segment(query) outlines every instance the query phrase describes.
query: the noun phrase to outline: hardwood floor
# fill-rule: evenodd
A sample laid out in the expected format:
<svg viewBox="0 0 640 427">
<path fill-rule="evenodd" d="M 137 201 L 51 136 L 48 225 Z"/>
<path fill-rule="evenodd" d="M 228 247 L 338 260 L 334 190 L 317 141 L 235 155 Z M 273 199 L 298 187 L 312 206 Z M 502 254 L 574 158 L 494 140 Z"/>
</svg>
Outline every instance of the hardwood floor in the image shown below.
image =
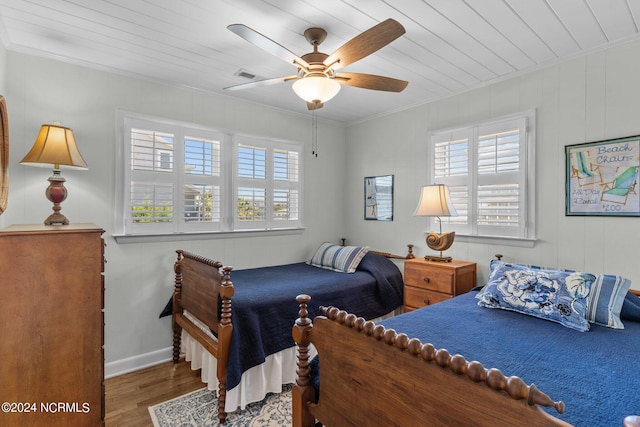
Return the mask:
<svg viewBox="0 0 640 427">
<path fill-rule="evenodd" d="M 192 371 L 189 363 L 182 361 L 177 364 L 169 362 L 138 371 L 105 380 L 105 427 L 151 427 L 152 423 L 148 410 L 148 406 L 156 404 L 201 388 L 206 386 L 200 379 L 200 371 Z"/>
</svg>

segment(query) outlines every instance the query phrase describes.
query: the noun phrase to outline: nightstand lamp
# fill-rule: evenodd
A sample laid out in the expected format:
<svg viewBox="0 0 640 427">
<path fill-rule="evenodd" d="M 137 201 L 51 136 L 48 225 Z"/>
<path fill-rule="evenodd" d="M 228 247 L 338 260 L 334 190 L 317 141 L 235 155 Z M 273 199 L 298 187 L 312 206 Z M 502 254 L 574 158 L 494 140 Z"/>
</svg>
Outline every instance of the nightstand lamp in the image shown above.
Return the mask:
<svg viewBox="0 0 640 427">
<path fill-rule="evenodd" d="M 413 216 L 430 216 L 437 217 L 440 225 L 440 233 L 429 232 L 426 239 L 427 246 L 433 250 L 440 252 L 440 256 L 425 255 L 424 260 L 442 262 L 450 262 L 452 257 L 442 257 L 442 251 L 449 249 L 454 242 L 455 232 L 442 233 L 442 226 L 440 217 L 456 216 L 458 215 L 451 201 L 448 186 L 441 184 L 422 186 L 419 203 Z"/>
<path fill-rule="evenodd" d="M 40 167 L 49 167 L 53 164 L 53 174 L 48 180 L 50 184 L 45 193 L 47 197 L 53 204 L 53 213 L 44 221 L 44 225 L 68 225 L 70 221 L 60 212 L 61 208 L 60 204 L 67 198 L 67 191 L 64 185 L 65 180 L 60 173 L 61 166 L 84 169 L 88 168 L 77 147 L 72 129 L 61 126 L 56 121 L 54 124 L 43 124 L 33 147 L 21 162 L 21 164 Z"/>
</svg>

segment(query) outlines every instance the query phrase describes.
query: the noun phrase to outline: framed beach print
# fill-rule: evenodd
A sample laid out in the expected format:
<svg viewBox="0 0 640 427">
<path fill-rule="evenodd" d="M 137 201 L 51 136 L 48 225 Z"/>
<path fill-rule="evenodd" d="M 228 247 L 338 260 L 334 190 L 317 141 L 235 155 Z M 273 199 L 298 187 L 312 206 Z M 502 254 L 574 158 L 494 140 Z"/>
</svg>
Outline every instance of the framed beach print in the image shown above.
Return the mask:
<svg viewBox="0 0 640 427">
<path fill-rule="evenodd" d="M 606 140 L 582 144 L 565 146 L 566 172 L 566 215 L 597 216 L 640 216 L 640 198 L 638 194 L 638 176 L 640 168 L 640 135 L 622 138 Z"/>
<path fill-rule="evenodd" d="M 364 216 L 365 220 L 393 221 L 393 175 L 387 175 L 383 176 L 364 177 Z"/>
</svg>

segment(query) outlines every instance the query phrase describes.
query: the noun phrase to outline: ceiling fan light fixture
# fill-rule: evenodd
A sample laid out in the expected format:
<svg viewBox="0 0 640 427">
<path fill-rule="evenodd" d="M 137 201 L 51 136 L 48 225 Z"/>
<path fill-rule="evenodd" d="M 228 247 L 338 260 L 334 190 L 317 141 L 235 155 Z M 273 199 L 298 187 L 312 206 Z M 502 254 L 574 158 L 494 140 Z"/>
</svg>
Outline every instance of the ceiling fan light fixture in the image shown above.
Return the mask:
<svg viewBox="0 0 640 427">
<path fill-rule="evenodd" d="M 308 76 L 294 82 L 292 87 L 294 91 L 299 97 L 308 102 L 313 103 L 319 102 L 324 103 L 333 98 L 340 90 L 341 85 L 336 80 L 323 76 Z"/>
</svg>

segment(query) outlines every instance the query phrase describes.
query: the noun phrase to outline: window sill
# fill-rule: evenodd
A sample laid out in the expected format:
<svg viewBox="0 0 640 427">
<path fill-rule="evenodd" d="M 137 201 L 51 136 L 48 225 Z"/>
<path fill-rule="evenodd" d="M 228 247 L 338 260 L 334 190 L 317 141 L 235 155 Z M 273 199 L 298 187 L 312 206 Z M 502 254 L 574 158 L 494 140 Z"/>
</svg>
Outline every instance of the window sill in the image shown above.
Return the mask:
<svg viewBox="0 0 640 427">
<path fill-rule="evenodd" d="M 482 243 L 486 244 L 510 246 L 530 248 L 535 246 L 537 239 L 533 238 L 503 237 L 505 236 L 488 236 L 468 235 L 456 233 L 455 240 L 459 242 L 476 243 Z"/>
<path fill-rule="evenodd" d="M 162 234 L 114 234 L 112 235 L 118 244 L 135 243 L 164 242 L 215 239 L 240 238 L 252 237 L 290 235 L 302 234 L 305 228 L 295 228 L 291 229 L 263 230 L 241 230 L 229 232 L 193 232 Z"/>
</svg>

